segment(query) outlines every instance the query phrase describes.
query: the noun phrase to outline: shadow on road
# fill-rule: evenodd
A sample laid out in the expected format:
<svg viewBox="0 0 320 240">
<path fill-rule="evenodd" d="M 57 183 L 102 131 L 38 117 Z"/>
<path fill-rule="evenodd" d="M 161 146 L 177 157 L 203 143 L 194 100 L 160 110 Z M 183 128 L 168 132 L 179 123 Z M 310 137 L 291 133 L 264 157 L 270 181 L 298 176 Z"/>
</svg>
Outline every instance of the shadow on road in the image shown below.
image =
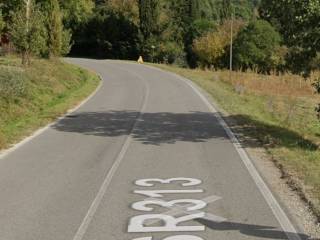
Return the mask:
<svg viewBox="0 0 320 240">
<path fill-rule="evenodd" d="M 167 112 L 149 113 L 142 113 L 135 111 L 110 111 L 106 112 L 80 112 L 63 119 L 52 127 L 59 131 L 77 133 L 88 135 L 104 137 L 131 136 L 137 141 L 147 144 L 155 145 L 168 144 L 173 144 L 177 142 L 193 142 L 198 143 L 205 142 L 211 139 L 219 139 L 225 141 L 230 141 L 228 136 L 218 122 L 216 114 L 207 112 L 171 113 Z M 300 148 L 304 149 L 317 150 L 318 148 L 315 144 L 305 139 L 296 132 L 277 126 L 267 125 L 261 122 L 255 120 L 245 115 L 236 115 L 225 118 L 229 125 L 237 134 L 242 146 L 256 147 L 268 144 L 268 148 L 276 146 L 269 142 L 269 139 L 275 139 L 290 148 Z M 287 235 L 294 234 L 284 232 L 269 226 L 263 226 L 229 222 L 216 223 L 199 218 L 198 222 L 216 231 L 238 231 L 243 234 L 250 236 L 269 239 L 288 239 Z M 311 240 L 307 235 L 300 234 L 301 240 Z M 138 122 L 133 130 L 133 127 L 138 118 Z M 253 136 L 259 140 L 252 140 Z M 267 135 L 268 140 L 264 140 Z"/>
<path fill-rule="evenodd" d="M 290 240 L 291 239 L 296 239 L 296 234 L 292 233 L 288 233 L 269 226 L 264 226 L 247 224 L 230 222 L 223 222 L 219 223 L 203 219 L 198 219 L 197 221 L 210 229 L 214 230 L 215 231 L 238 231 L 242 234 L 249 236 L 258 237 L 258 238 L 275 239 L 281 239 L 286 240 L 290 238 L 287 236 L 291 236 Z M 312 240 L 307 235 L 303 234 L 299 234 L 298 236 L 303 240 Z"/>
<path fill-rule="evenodd" d="M 139 118 L 138 123 L 133 131 L 132 130 L 134 124 L 140 113 L 136 111 L 109 111 L 107 112 L 82 112 L 68 117 L 58 122 L 53 128 L 59 131 L 80 133 L 88 135 L 111 137 L 118 136 L 131 135 L 135 140 L 143 142 L 145 144 L 159 145 L 164 144 L 173 144 L 179 141 L 186 142 L 204 142 L 215 138 L 227 140 L 229 139 L 221 126 L 220 126 L 214 113 L 206 112 L 172 113 L 168 112 L 144 113 Z M 318 146 L 297 133 L 286 128 L 266 124 L 255 120 L 245 115 L 235 115 L 225 118 L 229 125 L 238 135 L 240 141 L 243 146 L 256 147 L 261 146 L 272 147 L 278 145 L 283 145 L 289 148 L 297 148 L 317 151 Z"/>
<path fill-rule="evenodd" d="M 227 136 L 222 128 L 219 126 L 212 113 L 199 112 L 181 113 L 169 113 L 165 112 L 159 113 L 143 113 L 139 119 L 137 124 L 133 131 L 132 130 L 134 124 L 140 113 L 133 111 L 111 111 L 109 112 L 85 112 L 70 116 L 58 122 L 53 128 L 60 131 L 81 133 L 86 135 L 103 136 L 111 137 L 127 135 L 131 134 L 133 138 L 146 144 L 158 145 L 166 143 L 168 144 L 172 144 L 178 141 L 191 142 L 204 142 L 210 139 L 215 138 L 227 139 Z"/>
</svg>

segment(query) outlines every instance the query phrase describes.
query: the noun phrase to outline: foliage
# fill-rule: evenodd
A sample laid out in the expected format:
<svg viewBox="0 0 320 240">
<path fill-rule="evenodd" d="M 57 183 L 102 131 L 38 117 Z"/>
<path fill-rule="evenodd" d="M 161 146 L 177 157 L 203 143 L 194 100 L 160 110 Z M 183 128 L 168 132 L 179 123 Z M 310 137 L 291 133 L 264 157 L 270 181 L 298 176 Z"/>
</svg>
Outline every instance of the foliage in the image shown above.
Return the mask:
<svg viewBox="0 0 320 240">
<path fill-rule="evenodd" d="M 221 8 L 220 13 L 220 20 L 224 20 L 231 19 L 231 17 L 233 13 L 233 8 L 231 0 L 222 0 Z"/>
<path fill-rule="evenodd" d="M 5 26 L 5 23 L 3 18 L 2 11 L 0 11 L 0 36 Z"/>
<path fill-rule="evenodd" d="M 142 34 L 144 38 L 144 40 L 146 40 L 150 37 L 155 34 L 157 34 L 158 27 L 159 13 L 159 0 L 139 0 L 139 7 L 140 25 L 140 29 Z"/>
<path fill-rule="evenodd" d="M 7 23 L 11 21 L 11 17 L 15 14 L 14 13 L 18 11 L 21 6 L 22 1 L 20 0 L 0 0 L 0 6 L 4 21 Z"/>
<path fill-rule="evenodd" d="M 80 27 L 87 22 L 90 18 L 93 12 L 95 4 L 92 0 L 59 0 L 60 6 L 62 10 L 63 14 L 64 24 L 66 29 L 71 29 L 74 31 L 78 28 Z M 46 1 L 48 0 L 43 0 Z"/>
<path fill-rule="evenodd" d="M 46 43 L 47 37 L 47 31 L 45 25 L 45 19 L 43 15 L 40 11 L 36 6 L 32 5 L 30 12 L 30 18 L 27 18 L 25 11 L 22 7 L 13 17 L 12 23 L 10 27 L 10 33 L 11 39 L 17 50 L 22 55 L 23 65 L 30 65 L 30 55 L 34 55 L 39 56 L 44 53 L 47 49 Z"/>
<path fill-rule="evenodd" d="M 63 24 L 62 21 L 62 17 L 58 0 L 50 0 L 47 12 L 48 12 L 48 46 L 49 56 L 52 57 L 57 57 L 61 55 L 63 51 L 64 46 L 69 45 L 66 43 L 64 43 L 65 38 L 67 38 L 64 34 Z"/>
<path fill-rule="evenodd" d="M 310 63 L 320 49 L 320 2 L 316 0 L 263 0 L 260 9 L 260 15 L 274 25 L 283 36 L 285 44 L 290 48 L 289 60 L 294 64 L 289 65 L 291 70 L 298 73 L 302 73 L 306 75 L 310 73 L 311 67 Z"/>
<path fill-rule="evenodd" d="M 204 35 L 196 39 L 193 44 L 193 50 L 197 57 L 200 64 L 204 67 L 214 67 L 216 68 L 221 65 L 222 58 L 226 55 L 228 55 L 228 52 L 231 40 L 231 21 L 227 20 L 220 25 L 215 30 Z M 233 22 L 233 36 L 237 36 L 238 32 L 243 28 L 244 23 L 239 20 Z"/>
<path fill-rule="evenodd" d="M 25 78 L 25 73 L 22 71 L 18 71 L 14 69 L 12 69 L 8 67 L 4 67 L 0 66 L 0 94 L 1 98 L 7 100 L 5 101 L 9 101 L 17 97 L 21 97 L 24 96 L 27 90 L 27 84 Z"/>
<path fill-rule="evenodd" d="M 281 37 L 277 31 L 267 22 L 263 20 L 259 20 L 250 23 L 249 25 L 240 32 L 235 42 L 234 50 L 235 58 L 235 64 L 238 69 L 255 69 L 259 71 L 264 73 L 269 72 L 274 68 L 277 63 L 279 56 L 276 56 L 276 51 L 280 46 L 281 41 Z"/>
<path fill-rule="evenodd" d="M 105 2 L 107 8 L 111 10 L 112 11 L 114 11 L 119 14 L 122 14 L 125 18 L 130 19 L 131 19 L 134 24 L 138 25 L 139 21 L 139 10 L 138 1 L 136 0 L 125 0 L 127 1 L 119 0 L 109 0 Z"/>
<path fill-rule="evenodd" d="M 88 22 L 75 36 L 75 44 L 72 49 L 71 54 L 78 55 L 83 55 L 102 58 L 121 59 L 136 59 L 139 55 L 138 51 L 139 45 L 139 34 L 138 27 L 121 14 L 111 10 L 105 6 L 96 7 L 94 14 Z"/>
<path fill-rule="evenodd" d="M 219 30 L 216 32 L 211 32 L 199 38 L 194 41 L 194 46 L 193 48 L 195 53 L 198 57 L 202 65 L 211 67 L 217 64 L 218 61 L 220 57 L 222 57 L 225 53 L 225 48 L 228 44 L 227 40 L 228 38 L 223 31 Z"/>
</svg>

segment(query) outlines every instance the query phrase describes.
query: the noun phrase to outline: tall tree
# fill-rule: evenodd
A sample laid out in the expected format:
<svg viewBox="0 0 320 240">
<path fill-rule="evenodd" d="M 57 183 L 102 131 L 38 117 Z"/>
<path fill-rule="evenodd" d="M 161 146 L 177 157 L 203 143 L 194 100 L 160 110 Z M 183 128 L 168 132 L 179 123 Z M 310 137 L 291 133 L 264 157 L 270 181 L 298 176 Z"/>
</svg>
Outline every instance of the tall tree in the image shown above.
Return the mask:
<svg viewBox="0 0 320 240">
<path fill-rule="evenodd" d="M 141 33 L 142 33 L 145 40 L 146 40 L 152 36 L 152 35 L 157 33 L 158 29 L 159 11 L 159 0 L 139 0 L 139 9 L 140 23 L 140 27 Z"/>
<path fill-rule="evenodd" d="M 62 16 L 58 0 L 49 0 L 48 13 L 48 40 L 49 58 L 61 56 L 60 55 L 62 50 L 63 38 L 63 34 L 64 28 L 63 30 Z"/>
<path fill-rule="evenodd" d="M 20 10 L 16 12 L 13 16 L 12 24 L 10 24 L 10 33 L 11 39 L 18 52 L 22 54 L 22 63 L 26 66 L 30 64 L 30 55 L 39 55 L 45 51 L 46 49 L 47 32 L 44 24 L 45 20 L 43 15 L 31 0 L 30 0 L 30 5 L 25 4 Z"/>
<path fill-rule="evenodd" d="M 265 19 L 272 23 L 284 37 L 285 44 L 290 47 L 290 62 L 292 63 L 291 70 L 305 74 L 310 72 L 310 60 L 315 57 L 317 52 L 320 51 L 320 0 L 262 0 L 260 8 L 260 15 Z"/>
<path fill-rule="evenodd" d="M 63 15 L 64 23 L 66 28 L 75 31 L 78 27 L 80 25 L 87 22 L 91 15 L 92 15 L 95 4 L 96 3 L 92 0 L 59 0 L 59 1 Z"/>
</svg>

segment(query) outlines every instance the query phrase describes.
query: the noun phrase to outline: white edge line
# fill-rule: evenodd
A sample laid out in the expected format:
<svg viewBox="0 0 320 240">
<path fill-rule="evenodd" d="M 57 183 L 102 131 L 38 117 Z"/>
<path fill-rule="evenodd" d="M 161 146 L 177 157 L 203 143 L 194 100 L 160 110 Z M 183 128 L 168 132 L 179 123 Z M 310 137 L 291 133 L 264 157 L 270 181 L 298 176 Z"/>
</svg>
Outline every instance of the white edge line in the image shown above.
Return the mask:
<svg viewBox="0 0 320 240">
<path fill-rule="evenodd" d="M 135 129 L 145 110 L 149 96 L 149 88 L 146 83 L 146 91 L 140 111 L 140 113 L 137 117 L 134 124 L 123 145 L 110 170 L 108 171 L 104 181 L 101 186 L 96 196 L 88 210 L 87 213 L 78 229 L 73 239 L 74 240 L 82 240 L 95 214 L 109 186 L 114 175 L 119 167 L 127 152 L 132 141 L 132 137 L 131 134 Z M 120 69 L 123 71 L 129 72 L 130 74 L 135 75 L 140 79 L 145 80 L 141 76 L 136 73 L 132 71 L 128 71 L 117 66 L 116 68 Z"/>
<path fill-rule="evenodd" d="M 100 78 L 100 82 L 98 86 L 93 93 L 92 93 L 85 99 L 76 106 L 73 108 L 69 109 L 66 113 L 59 117 L 57 119 L 43 127 L 37 130 L 29 136 L 25 138 L 19 142 L 10 147 L 10 148 L 0 151 L 0 160 L 4 159 L 8 155 L 16 150 L 34 139 L 43 133 L 51 127 L 56 124 L 60 121 L 66 118 L 67 115 L 76 111 L 80 108 L 92 98 L 100 90 L 103 85 L 103 79 L 101 75 L 95 72 L 99 77 Z"/>
<path fill-rule="evenodd" d="M 298 233 L 296 229 L 293 225 L 284 211 L 276 199 L 267 185 L 264 181 L 248 155 L 241 145 L 238 139 L 232 131 L 221 115 L 213 105 L 201 92 L 200 88 L 193 83 L 192 81 L 177 74 L 154 67 L 155 66 L 143 65 L 145 66 L 174 76 L 186 83 L 201 99 L 213 114 L 214 112 L 219 122 L 226 132 L 234 146 L 240 157 L 254 181 L 260 191 L 277 219 L 282 228 L 285 232 L 289 240 L 302 240 Z"/>
</svg>

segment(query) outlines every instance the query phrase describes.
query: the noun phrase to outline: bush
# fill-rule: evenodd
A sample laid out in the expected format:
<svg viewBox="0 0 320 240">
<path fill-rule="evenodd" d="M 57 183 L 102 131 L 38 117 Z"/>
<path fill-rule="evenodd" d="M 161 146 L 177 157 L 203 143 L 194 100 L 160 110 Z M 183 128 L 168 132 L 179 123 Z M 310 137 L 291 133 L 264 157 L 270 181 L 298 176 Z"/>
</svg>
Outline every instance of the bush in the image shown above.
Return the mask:
<svg viewBox="0 0 320 240">
<path fill-rule="evenodd" d="M 245 70 L 248 69 L 254 69 L 264 73 L 269 72 L 277 67 L 274 65 L 282 63 L 282 57 L 283 49 L 280 48 L 281 38 L 280 34 L 266 21 L 262 20 L 258 20 L 250 23 L 249 25 L 240 32 L 235 42 L 234 51 L 234 59 L 236 68 Z"/>
<path fill-rule="evenodd" d="M 11 101 L 18 97 L 24 96 L 27 92 L 27 85 L 26 76 L 24 72 L 20 70 L 15 70 L 8 67 L 0 67 L 0 97 L 3 98 L 8 101 Z"/>
<path fill-rule="evenodd" d="M 227 36 L 222 33 L 221 31 L 218 32 L 213 32 L 206 34 L 206 35 L 195 40 L 193 45 L 193 49 L 199 60 L 201 65 L 204 66 L 202 67 L 207 66 L 211 67 L 217 64 L 218 59 L 224 55 L 225 53 L 225 48 L 227 45 Z"/>
<path fill-rule="evenodd" d="M 174 42 L 163 42 L 162 44 L 161 42 L 156 57 L 158 62 L 162 62 L 171 64 L 175 64 L 181 66 L 181 65 L 184 66 L 186 62 L 185 61 L 185 56 L 184 49 L 178 44 Z"/>
<path fill-rule="evenodd" d="M 227 48 L 230 44 L 231 27 L 231 21 L 226 21 L 218 27 L 215 31 L 208 33 L 201 37 L 196 39 L 193 44 L 193 50 L 199 60 L 200 64 L 204 67 L 217 67 L 220 63 L 221 58 L 227 53 Z M 242 21 L 236 20 L 238 21 L 234 21 L 234 25 L 233 30 L 234 36 L 236 36 L 244 24 Z"/>
</svg>

